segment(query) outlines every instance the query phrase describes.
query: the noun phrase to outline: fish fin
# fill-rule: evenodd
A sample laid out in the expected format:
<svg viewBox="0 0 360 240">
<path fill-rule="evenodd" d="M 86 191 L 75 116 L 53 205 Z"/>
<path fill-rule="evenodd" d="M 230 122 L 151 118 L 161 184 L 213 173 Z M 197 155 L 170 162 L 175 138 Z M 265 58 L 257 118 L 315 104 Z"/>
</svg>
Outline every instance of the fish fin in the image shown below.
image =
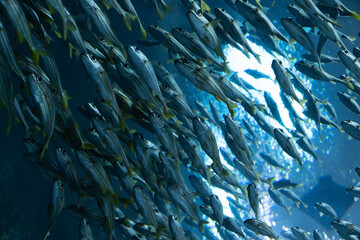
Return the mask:
<svg viewBox="0 0 360 240">
<path fill-rule="evenodd" d="M 119 199 L 120 203 L 121 202 L 125 209 L 126 209 L 128 204 L 132 203 L 134 201 L 132 199 L 120 198 Z"/>
<path fill-rule="evenodd" d="M 39 64 L 39 56 L 41 55 L 45 55 L 45 53 L 41 51 L 34 49 L 36 50 L 31 50 L 31 54 L 32 58 L 34 64 L 37 65 Z"/>
<path fill-rule="evenodd" d="M 300 206 L 300 202 L 296 202 L 295 204 L 298 209 Z"/>
<path fill-rule="evenodd" d="M 289 39 L 289 43 L 293 49 L 294 50 L 296 51 L 295 45 L 296 41 L 295 39 L 291 38 Z"/>
<path fill-rule="evenodd" d="M 198 226 L 201 233 L 205 232 L 204 231 L 204 227 L 202 226 L 209 223 L 209 222 L 204 220 L 200 220 L 198 223 Z"/>
<path fill-rule="evenodd" d="M 287 211 L 290 216 L 292 215 L 291 210 L 290 212 L 290 207 L 285 209 L 287 210 Z"/>
<path fill-rule="evenodd" d="M 93 144 L 88 142 L 83 142 L 81 147 L 82 149 L 91 150 L 95 149 L 97 147 Z"/>
<path fill-rule="evenodd" d="M 320 217 L 322 217 L 324 214 L 321 212 L 319 212 Z"/>
</svg>

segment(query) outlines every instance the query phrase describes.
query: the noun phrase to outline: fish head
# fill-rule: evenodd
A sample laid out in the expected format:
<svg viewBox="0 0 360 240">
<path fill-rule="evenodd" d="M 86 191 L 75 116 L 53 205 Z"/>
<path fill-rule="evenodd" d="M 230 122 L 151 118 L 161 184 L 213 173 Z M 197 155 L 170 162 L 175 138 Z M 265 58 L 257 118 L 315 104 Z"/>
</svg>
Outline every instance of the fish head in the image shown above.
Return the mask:
<svg viewBox="0 0 360 240">
<path fill-rule="evenodd" d="M 202 117 L 195 117 L 193 120 L 193 124 L 194 130 L 195 128 L 198 133 L 205 133 L 209 128 L 205 121 Z"/>
</svg>

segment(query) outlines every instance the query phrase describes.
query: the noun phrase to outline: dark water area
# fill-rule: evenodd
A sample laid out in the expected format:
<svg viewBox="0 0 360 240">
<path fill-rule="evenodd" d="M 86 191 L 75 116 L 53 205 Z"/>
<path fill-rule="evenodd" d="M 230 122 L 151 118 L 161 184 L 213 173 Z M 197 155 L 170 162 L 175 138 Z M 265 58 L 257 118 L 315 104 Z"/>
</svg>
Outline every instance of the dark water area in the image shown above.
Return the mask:
<svg viewBox="0 0 360 240">
<path fill-rule="evenodd" d="M 276 222 L 273 226 L 274 231 L 279 237 L 283 226 L 290 228 L 294 226 L 299 226 L 309 232 L 316 228 L 325 232 L 330 239 L 340 239 L 330 225 L 331 219 L 325 216 L 319 217 L 318 211 L 313 207 L 314 202 L 323 201 L 329 203 L 338 213 L 340 218 L 360 226 L 360 219 L 359 215 L 360 207 L 359 202 L 355 202 L 346 192 L 346 188 L 356 185 L 360 179 L 354 169 L 360 165 L 360 143 L 354 139 L 349 140 L 347 134 L 323 125 L 322 133 L 323 141 L 319 140 L 316 128 L 313 129 L 312 143 L 318 148 L 316 153 L 322 164 L 306 162 L 303 174 L 294 171 L 289 177 L 296 182 L 304 183 L 297 192 L 310 207 L 297 209 L 291 202 L 287 202 L 291 208 L 292 216 L 288 215 L 284 210 L 272 203 L 270 211 L 272 216 L 266 218 L 271 222 Z M 25 138 L 24 129 L 20 124 L 13 126 L 10 134 L 6 135 L 7 111 L 0 111 L 0 240 L 35 240 L 43 238 L 48 220 L 47 209 L 51 190 L 54 179 L 44 176 L 39 169 L 32 166 L 24 159 L 23 154 L 27 151 L 21 141 Z M 71 97 L 69 106 L 81 129 L 90 128 L 89 121 L 78 111 L 78 107 L 88 102 L 93 101 L 96 97 L 89 84 L 89 80 L 80 58 L 74 55 L 70 60 L 68 47 L 54 39 L 50 46 L 60 72 L 63 87 Z M 176 78 L 190 105 L 195 106 L 193 101 L 198 100 L 208 107 L 208 100 L 217 101 L 207 94 L 202 93 L 180 75 L 172 63 L 167 63 L 169 56 L 163 46 L 145 47 L 135 43 L 142 38 L 137 25 L 132 21 L 132 32 L 128 31 L 119 17 L 117 12 L 112 9 L 107 11 L 111 24 L 119 39 L 126 45 L 137 45 L 146 56 L 152 61 L 160 61 Z M 165 0 L 171 7 L 169 14 L 159 21 L 150 0 L 132 0 L 134 6 L 145 27 L 152 24 L 170 30 L 175 27 L 181 27 L 191 32 L 191 28 L 185 15 L 187 10 L 178 0 Z M 360 117 L 347 109 L 338 99 L 337 92 L 341 91 L 348 92 L 347 87 L 338 84 L 324 83 L 311 80 L 313 92 L 323 100 L 328 100 L 335 107 L 338 118 L 338 124 L 345 119 L 350 119 L 356 122 L 360 122 Z M 49 240 L 80 239 L 78 233 L 78 220 L 63 212 L 50 232 Z M 354 42 L 343 40 L 349 51 L 360 44 L 358 34 L 360 30 L 360 21 L 345 16 L 338 21 L 343 27 L 337 29 L 349 36 L 357 37 Z M 284 17 L 291 17 L 285 6 L 294 1 L 276 0 L 267 15 L 283 34 L 287 32 L 281 27 L 280 19 Z M 323 66 L 324 71 L 336 76 L 347 73 L 345 67 L 340 63 L 330 63 Z M 211 8 L 218 7 L 223 7 L 237 19 L 242 19 L 241 15 L 233 11 L 221 0 L 207 0 L 206 2 Z M 79 5 L 69 0 L 62 0 L 73 16 L 85 17 Z M 339 48 L 335 43 L 328 41 L 322 53 L 337 57 Z M 99 224 L 92 224 L 93 239 L 108 239 Z M 66 187 L 65 197 L 66 205 L 77 203 L 77 194 Z M 342 0 L 344 4 L 354 11 L 360 12 L 360 1 Z M 296 45 L 296 51 L 287 46 L 285 50 L 296 56 L 304 52 L 300 45 Z M 53 151 L 55 146 L 66 146 L 65 142 L 57 138 L 50 145 L 48 151 Z M 90 200 L 84 200 L 84 205 L 97 209 L 97 204 Z M 156 143 L 156 138 L 148 132 L 140 129 L 145 136 Z M 76 163 L 80 178 L 86 177 L 86 172 Z M 224 103 L 218 104 L 222 114 L 229 114 Z M 261 4 L 265 7 L 272 6 L 273 0 L 262 0 Z M 73 150 L 66 148 L 75 163 L 76 159 Z M 310 33 L 311 37 L 316 44 L 318 37 Z M 278 147 L 276 154 L 284 154 L 282 150 Z M 132 209 L 124 209 L 125 214 L 130 214 Z M 183 175 L 188 176 L 189 172 L 182 170 Z M 9 25 L 4 16 L 0 19 Z M 186 229 L 194 229 L 185 224 Z M 214 239 L 222 239 L 219 234 Z M 153 39 L 149 33 L 147 39 Z M 8 34 L 13 38 L 15 33 Z M 114 180 L 114 186 L 119 184 Z M 174 210 L 175 215 L 180 215 Z M 257 126 L 257 131 L 261 131 Z"/>
</svg>

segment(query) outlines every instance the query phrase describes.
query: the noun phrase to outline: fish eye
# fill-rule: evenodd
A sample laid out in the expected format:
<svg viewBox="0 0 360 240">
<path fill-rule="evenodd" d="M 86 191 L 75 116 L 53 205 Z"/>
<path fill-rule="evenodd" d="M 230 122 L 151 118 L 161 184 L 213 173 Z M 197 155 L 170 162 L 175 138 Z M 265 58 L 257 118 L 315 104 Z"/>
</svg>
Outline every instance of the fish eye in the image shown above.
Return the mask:
<svg viewBox="0 0 360 240">
<path fill-rule="evenodd" d="M 212 74 L 215 72 L 212 70 L 211 69 L 209 73 Z"/>
<path fill-rule="evenodd" d="M 103 116 L 99 116 L 99 120 L 102 121 L 106 121 L 105 117 Z"/>
<path fill-rule="evenodd" d="M 63 182 L 62 184 L 61 182 L 60 187 L 63 188 L 64 186 Z"/>
<path fill-rule="evenodd" d="M 306 63 L 302 60 L 300 61 L 298 62 L 302 64 Z"/>
<path fill-rule="evenodd" d="M 154 25 L 154 28 L 159 28 L 159 26 L 158 25 Z"/>
<path fill-rule="evenodd" d="M 157 63 L 158 66 L 162 66 L 161 62 L 160 61 L 158 62 Z"/>
<path fill-rule="evenodd" d="M 40 31 L 36 30 L 35 33 L 36 36 L 38 37 L 42 36 L 41 35 Z"/>
<path fill-rule="evenodd" d="M 220 8 L 221 11 L 225 12 L 225 9 L 224 8 Z"/>
<path fill-rule="evenodd" d="M 139 188 L 142 192 L 144 190 L 142 186 L 139 187 Z"/>
<path fill-rule="evenodd" d="M 179 219 L 176 217 L 174 217 L 174 220 L 177 221 Z"/>
<path fill-rule="evenodd" d="M 279 61 L 279 64 L 282 65 L 282 61 Z"/>
<path fill-rule="evenodd" d="M 92 128 L 88 131 L 93 132 L 97 131 L 93 128 Z"/>
<path fill-rule="evenodd" d="M 198 15 L 202 15 L 202 13 L 200 9 L 196 11 L 197 16 Z"/>
<path fill-rule="evenodd" d="M 60 148 L 61 153 L 65 154 L 66 152 L 64 148 Z"/>
<path fill-rule="evenodd" d="M 243 0 L 243 2 L 248 3 L 248 1 L 247 0 Z"/>
<path fill-rule="evenodd" d="M 95 62 L 97 60 L 95 56 L 94 55 L 90 55 L 90 59 Z"/>
<path fill-rule="evenodd" d="M 189 136 L 186 135 L 185 138 L 186 140 L 190 140 Z"/>
<path fill-rule="evenodd" d="M 347 54 L 348 54 L 348 50 L 344 50 L 344 53 Z"/>
<path fill-rule="evenodd" d="M 56 95 L 57 94 L 57 90 L 54 88 L 52 88 L 51 91 L 52 94 Z"/>
<path fill-rule="evenodd" d="M 101 99 L 100 101 L 101 103 L 105 103 L 107 102 L 103 99 Z"/>
<path fill-rule="evenodd" d="M 178 189 L 178 186 L 176 185 L 173 186 L 175 187 L 173 188 Z"/>
<path fill-rule="evenodd" d="M 121 167 L 125 166 L 124 162 L 122 162 L 124 161 L 120 162 L 120 166 L 123 166 Z"/>
<path fill-rule="evenodd" d="M 143 135 L 139 133 L 139 137 L 142 141 L 143 140 L 145 139 Z"/>
<path fill-rule="evenodd" d="M 156 113 L 156 117 L 159 118 L 161 118 L 161 115 L 158 113 Z"/>
<path fill-rule="evenodd" d="M 103 37 L 99 37 L 100 42 L 101 41 L 104 41 L 105 39 Z"/>
<path fill-rule="evenodd" d="M 185 63 L 189 63 L 189 60 L 187 59 L 182 59 L 182 62 Z"/>
<path fill-rule="evenodd" d="M 43 80 L 41 76 L 38 76 L 37 79 L 37 80 L 40 84 Z"/>
<path fill-rule="evenodd" d="M 136 235 L 138 238 L 142 238 L 142 234 L 138 234 L 140 233 L 136 234 Z"/>
<path fill-rule="evenodd" d="M 182 32 L 185 30 L 181 28 L 178 28 L 176 29 Z"/>
<path fill-rule="evenodd" d="M 135 47 L 135 51 L 138 52 L 140 52 L 140 49 L 137 47 Z"/>
<path fill-rule="evenodd" d="M 205 123 L 204 119 L 200 118 L 199 118 L 201 123 Z"/>
<path fill-rule="evenodd" d="M 126 63 L 124 63 L 123 66 L 124 68 L 128 69 L 130 66 Z"/>
</svg>

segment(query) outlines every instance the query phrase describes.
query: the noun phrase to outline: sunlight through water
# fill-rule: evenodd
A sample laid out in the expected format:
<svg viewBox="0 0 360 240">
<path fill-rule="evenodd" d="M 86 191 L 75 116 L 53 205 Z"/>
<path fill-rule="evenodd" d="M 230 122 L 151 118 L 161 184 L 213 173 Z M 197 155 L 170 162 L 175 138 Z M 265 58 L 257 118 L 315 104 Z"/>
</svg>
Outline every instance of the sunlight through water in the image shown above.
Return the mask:
<svg viewBox="0 0 360 240">
<path fill-rule="evenodd" d="M 280 97 L 280 87 L 275 79 L 275 75 L 271 67 L 274 57 L 261 47 L 249 41 L 250 45 L 255 52 L 261 56 L 261 64 L 251 55 L 250 59 L 245 56 L 242 52 L 232 47 L 225 47 L 224 51 L 227 58 L 229 68 L 240 78 L 244 80 L 256 89 L 251 91 L 251 98 L 258 104 L 265 104 L 263 92 L 265 91 L 269 92 L 278 105 L 280 114 L 286 128 L 291 129 L 296 129 L 290 119 L 288 110 L 285 107 Z M 276 140 L 263 132 L 249 114 L 245 113 L 241 108 L 235 110 L 240 113 L 235 115 L 235 120 L 239 122 L 242 128 L 241 120 L 245 117 L 250 123 L 250 118 L 252 124 L 260 134 L 261 138 L 267 139 L 261 143 L 261 149 L 255 147 L 255 156 L 253 156 L 255 163 L 255 169 L 263 176 L 267 178 L 274 177 L 277 179 L 289 177 L 289 172 L 275 170 L 269 166 L 265 169 L 261 164 L 265 162 L 257 155 L 257 151 L 261 152 L 272 151 L 274 155 L 278 154 L 278 158 L 286 168 L 290 169 L 297 168 L 296 172 L 299 172 L 298 166 L 290 156 L 284 157 Z M 273 221 L 277 214 L 271 212 L 271 208 L 274 204 L 268 194 L 261 194 L 260 218 L 271 226 L 275 226 L 275 221 Z M 230 208 L 228 198 L 236 199 L 232 195 L 218 188 L 212 187 L 214 194 L 218 195 L 224 207 L 224 214 L 230 217 L 236 217 Z M 222 133 L 219 128 L 210 125 L 216 137 L 219 149 L 221 146 L 231 152 L 227 146 Z M 236 174 L 243 186 L 246 186 L 250 183 L 243 176 L 224 160 L 220 154 L 222 162 L 231 172 Z M 257 79 L 246 73 L 247 69 L 256 70 L 267 75 L 271 79 L 263 78 Z M 239 209 L 235 215 L 242 217 L 240 221 L 255 217 L 252 211 L 248 212 Z M 314 123 L 307 123 L 306 128 L 309 137 L 313 138 L 313 131 L 317 131 Z M 281 127 L 288 133 L 290 133 L 274 119 L 266 117 L 273 127 Z M 303 109 L 296 101 L 293 106 L 301 118 L 305 116 L 302 114 Z M 285 68 L 291 68 L 291 63 L 286 59 L 280 56 L 277 59 L 282 61 Z M 259 192 L 267 192 L 267 184 L 261 184 Z M 226 112 L 221 104 L 216 104 L 220 113 Z M 246 206 L 251 209 L 246 199 L 240 201 L 240 204 Z M 206 164 L 210 165 L 213 161 L 208 158 Z M 304 156 L 304 152 L 298 147 L 297 147 L 301 155 Z M 213 227 L 215 236 L 219 236 L 216 229 Z M 302 97 L 300 93 L 296 92 L 301 99 Z M 311 87 L 308 81 L 306 86 Z M 285 211 L 280 214 L 287 214 Z M 211 225 L 216 225 L 212 221 Z"/>
</svg>

